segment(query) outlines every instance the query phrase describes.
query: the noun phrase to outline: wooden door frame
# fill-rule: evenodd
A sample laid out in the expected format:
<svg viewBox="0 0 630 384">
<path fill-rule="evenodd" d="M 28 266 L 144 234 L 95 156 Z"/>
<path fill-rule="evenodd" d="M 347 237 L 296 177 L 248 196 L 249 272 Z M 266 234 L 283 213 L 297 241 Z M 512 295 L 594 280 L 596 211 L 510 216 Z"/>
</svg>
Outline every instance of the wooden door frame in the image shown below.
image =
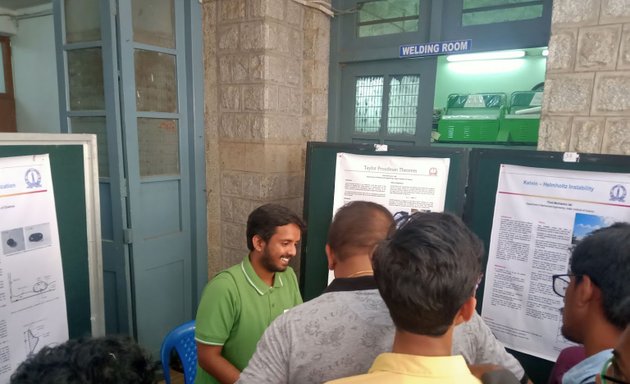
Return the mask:
<svg viewBox="0 0 630 384">
<path fill-rule="evenodd" d="M 0 102 L 9 104 L 9 107 L 12 112 L 8 117 L 3 115 L 3 124 L 0 124 L 0 132 L 17 132 L 16 115 L 15 107 L 14 88 L 12 69 L 11 44 L 10 37 L 6 36 L 0 36 L 0 46 L 2 51 L 3 67 L 3 74 L 5 82 L 5 92 L 0 92 Z M 5 124 L 9 124 L 6 127 Z"/>
</svg>

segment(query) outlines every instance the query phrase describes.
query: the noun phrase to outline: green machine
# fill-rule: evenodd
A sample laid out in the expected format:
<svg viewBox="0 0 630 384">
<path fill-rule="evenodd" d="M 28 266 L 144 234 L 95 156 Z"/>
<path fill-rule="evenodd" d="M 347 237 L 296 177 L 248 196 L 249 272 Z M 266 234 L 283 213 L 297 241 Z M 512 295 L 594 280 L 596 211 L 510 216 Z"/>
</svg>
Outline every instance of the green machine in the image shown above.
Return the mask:
<svg viewBox="0 0 630 384">
<path fill-rule="evenodd" d="M 508 113 L 500 120 L 500 126 L 497 138 L 497 142 L 537 143 L 538 139 L 538 134 L 540 119 L 540 115 L 542 100 L 542 91 L 518 91 L 511 94 Z"/>
<path fill-rule="evenodd" d="M 477 93 L 473 94 L 449 94 L 447 104 L 444 114 L 438 123 L 439 142 L 496 142 L 500 126 L 500 121 L 505 115 L 507 100 L 507 95 L 504 93 Z"/>
</svg>

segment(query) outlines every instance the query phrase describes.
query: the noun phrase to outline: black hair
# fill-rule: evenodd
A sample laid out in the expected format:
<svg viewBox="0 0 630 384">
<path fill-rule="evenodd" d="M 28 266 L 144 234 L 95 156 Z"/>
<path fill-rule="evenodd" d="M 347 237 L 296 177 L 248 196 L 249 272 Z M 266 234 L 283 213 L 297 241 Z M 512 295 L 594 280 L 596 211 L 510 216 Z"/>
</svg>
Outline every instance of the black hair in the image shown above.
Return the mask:
<svg viewBox="0 0 630 384">
<path fill-rule="evenodd" d="M 630 285 L 627 280 L 630 276 L 630 224 L 619 222 L 607 227 L 598 229 L 594 231 L 579 242 L 572 252 L 570 263 L 570 272 L 576 275 L 576 283 L 580 284 L 582 275 L 588 276 L 601 291 L 604 315 L 611 324 L 623 329 L 630 321 L 630 312 L 628 299 L 630 295 Z"/>
<path fill-rule="evenodd" d="M 256 235 L 260 236 L 266 243 L 274 235 L 277 227 L 290 224 L 294 224 L 299 227 L 301 232 L 305 232 L 305 226 L 302 220 L 296 214 L 286 207 L 276 204 L 269 204 L 260 206 L 250 213 L 247 222 L 247 246 L 251 252 L 254 248 L 252 239 Z"/>
<path fill-rule="evenodd" d="M 327 242 L 331 248 L 335 253 L 336 257 L 342 260 L 359 253 L 366 254 L 371 254 L 375 246 L 381 241 L 385 239 L 392 234 L 395 227 L 394 220 L 390 212 L 384 207 L 376 203 L 364 201 L 353 201 L 346 204 L 337 210 L 328 232 Z"/>
<path fill-rule="evenodd" d="M 416 334 L 432 336 L 441 336 L 447 331 L 453 322 L 455 316 L 466 300 L 473 296 L 480 275 L 483 246 L 478 237 L 470 231 L 460 218 L 448 213 L 427 213 L 419 212 L 411 215 L 389 239 L 378 246 L 373 258 L 374 275 L 380 292 L 388 308 L 393 321 L 397 329 Z"/>
<path fill-rule="evenodd" d="M 12 375 L 10 380 L 10 384 L 55 384 L 59 383 L 78 384 L 152 384 L 157 383 L 156 371 L 157 365 L 146 351 L 128 337 L 122 337 L 108 336 L 108 337 L 71 340 L 56 346 L 45 346 L 37 353 L 28 357 L 25 361 L 21 363 Z"/>
</svg>

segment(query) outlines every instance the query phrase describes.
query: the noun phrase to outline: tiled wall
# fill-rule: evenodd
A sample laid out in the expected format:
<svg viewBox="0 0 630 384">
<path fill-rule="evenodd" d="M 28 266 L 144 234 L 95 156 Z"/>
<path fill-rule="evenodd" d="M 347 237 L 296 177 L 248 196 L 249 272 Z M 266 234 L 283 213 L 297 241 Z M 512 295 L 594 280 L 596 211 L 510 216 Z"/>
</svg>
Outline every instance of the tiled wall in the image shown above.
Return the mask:
<svg viewBox="0 0 630 384">
<path fill-rule="evenodd" d="M 552 25 L 544 98 L 538 148 L 542 150 L 571 151 L 589 153 L 630 154 L 630 0 L 553 0 Z"/>
<path fill-rule="evenodd" d="M 325 140 L 327 119 L 328 56 L 330 21 L 326 15 L 291 0 L 207 0 L 203 3 L 204 23 L 205 106 L 209 253 L 208 272 L 210 277 L 220 270 L 238 262 L 247 254 L 245 228 L 247 216 L 255 207 L 268 202 L 276 202 L 287 206 L 301 215 L 302 208 L 306 141 L 311 140 Z"/>
</svg>

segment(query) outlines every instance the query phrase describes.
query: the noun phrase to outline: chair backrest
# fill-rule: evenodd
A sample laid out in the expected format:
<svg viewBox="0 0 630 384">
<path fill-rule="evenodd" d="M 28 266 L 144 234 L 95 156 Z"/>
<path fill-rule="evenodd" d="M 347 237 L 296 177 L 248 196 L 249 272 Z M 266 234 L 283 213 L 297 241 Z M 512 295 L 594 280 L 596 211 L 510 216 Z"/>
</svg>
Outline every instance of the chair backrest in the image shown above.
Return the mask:
<svg viewBox="0 0 630 384">
<path fill-rule="evenodd" d="M 162 344 L 160 353 L 165 382 L 170 384 L 170 360 L 171 352 L 174 348 L 177 352 L 181 361 L 184 372 L 185 384 L 193 384 L 195 378 L 197 366 L 197 354 L 196 343 L 194 338 L 195 328 L 195 321 L 193 320 L 176 327 L 166 335 Z"/>
</svg>

